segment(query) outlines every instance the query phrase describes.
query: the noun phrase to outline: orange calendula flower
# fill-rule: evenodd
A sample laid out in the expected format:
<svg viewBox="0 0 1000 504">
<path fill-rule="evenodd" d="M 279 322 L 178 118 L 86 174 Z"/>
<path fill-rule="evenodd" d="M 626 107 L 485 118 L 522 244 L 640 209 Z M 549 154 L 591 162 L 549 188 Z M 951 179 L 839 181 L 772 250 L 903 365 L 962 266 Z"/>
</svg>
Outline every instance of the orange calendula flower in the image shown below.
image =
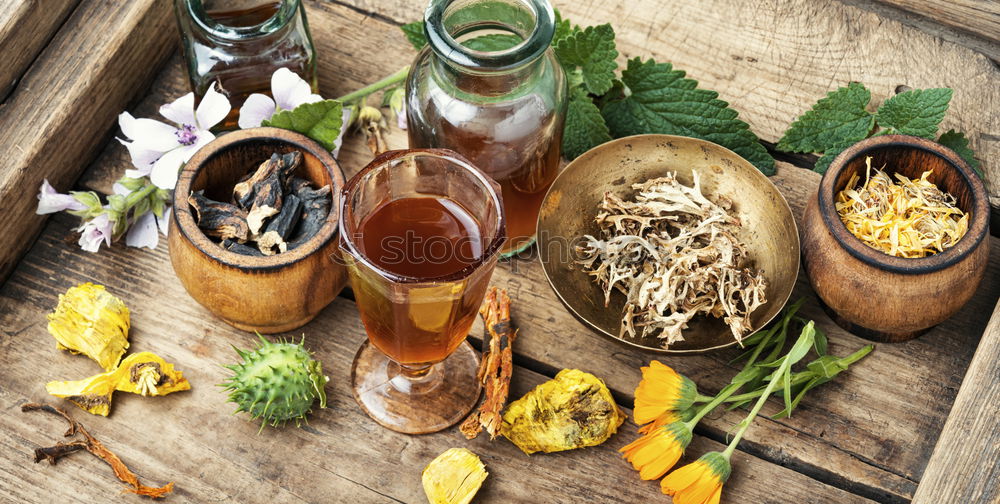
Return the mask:
<svg viewBox="0 0 1000 504">
<path fill-rule="evenodd" d="M 726 456 L 719 452 L 708 452 L 695 461 L 676 470 L 664 478 L 661 482 L 661 488 L 662 492 L 672 497 L 675 504 L 718 504 L 721 498 L 722 486 L 727 480 L 731 472 L 730 462 Z"/>
<path fill-rule="evenodd" d="M 677 421 L 648 432 L 642 437 L 620 449 L 627 461 L 632 463 L 633 467 L 640 472 L 641 479 L 650 480 L 659 478 L 675 465 L 692 439 L 692 434 L 690 429 L 685 423 Z"/>
<path fill-rule="evenodd" d="M 643 377 L 635 391 L 634 417 L 637 424 L 642 425 L 653 421 L 668 411 L 680 411 L 689 408 L 693 403 L 697 394 L 696 386 L 693 381 L 675 371 L 670 367 L 655 360 L 650 362 L 649 366 L 641 368 Z"/>
</svg>

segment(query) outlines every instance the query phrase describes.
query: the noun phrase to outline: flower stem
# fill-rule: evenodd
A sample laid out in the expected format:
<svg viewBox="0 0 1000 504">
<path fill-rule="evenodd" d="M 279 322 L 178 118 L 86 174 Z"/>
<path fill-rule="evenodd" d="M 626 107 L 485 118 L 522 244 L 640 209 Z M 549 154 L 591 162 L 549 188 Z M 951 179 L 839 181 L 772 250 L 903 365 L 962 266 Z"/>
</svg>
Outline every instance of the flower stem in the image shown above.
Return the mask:
<svg viewBox="0 0 1000 504">
<path fill-rule="evenodd" d="M 700 394 L 697 394 L 695 398 L 695 402 L 708 402 L 713 401 L 714 397 L 705 396 Z"/>
<path fill-rule="evenodd" d="M 700 409 L 691 420 L 686 423 L 692 430 L 698 422 L 706 415 L 713 410 L 739 389 L 739 385 L 730 384 L 720 391 L 718 395 L 711 399 L 711 401 Z"/>
<path fill-rule="evenodd" d="M 158 189 L 156 185 L 150 183 L 142 188 L 129 194 L 126 199 L 126 213 L 140 201 L 146 198 Z"/>
<path fill-rule="evenodd" d="M 336 99 L 345 104 L 361 100 L 374 93 L 384 89 L 401 83 L 405 78 L 409 71 L 409 64 L 398 71 L 374 83 L 342 96 Z"/>
</svg>

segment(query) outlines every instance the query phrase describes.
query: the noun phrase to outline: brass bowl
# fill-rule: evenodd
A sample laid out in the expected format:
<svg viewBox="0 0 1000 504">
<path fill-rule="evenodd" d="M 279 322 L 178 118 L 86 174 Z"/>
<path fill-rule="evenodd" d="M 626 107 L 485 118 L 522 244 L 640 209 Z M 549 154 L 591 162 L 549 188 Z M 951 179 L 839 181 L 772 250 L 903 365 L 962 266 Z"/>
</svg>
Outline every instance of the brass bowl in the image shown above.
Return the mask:
<svg viewBox="0 0 1000 504">
<path fill-rule="evenodd" d="M 609 305 L 605 307 L 603 290 L 573 260 L 575 239 L 587 234 L 598 236 L 598 229 L 594 217 L 605 192 L 611 191 L 625 197 L 632 194 L 631 185 L 675 171 L 678 180 L 686 185 L 693 184 L 692 171 L 697 169 L 703 193 L 707 196 L 723 195 L 732 200 L 735 214 L 744 223 L 736 237 L 746 245 L 753 267 L 763 272 L 767 282 L 766 303 L 753 312 L 751 319 L 755 330 L 765 326 L 779 313 L 789 298 L 797 277 L 799 265 L 799 239 L 794 217 L 785 199 L 769 179 L 737 154 L 717 144 L 694 138 L 665 135 L 637 135 L 611 141 L 588 151 L 569 164 L 553 183 L 543 202 L 538 221 L 538 250 L 545 274 L 554 291 L 570 311 L 585 323 L 607 336 L 642 349 L 673 354 L 691 354 L 728 347 L 736 343 L 727 325 L 721 319 L 697 316 L 683 332 L 684 340 L 673 344 L 668 350 L 661 347 L 662 340 L 654 336 L 630 338 L 618 336 L 625 296 L 613 292 Z"/>
</svg>

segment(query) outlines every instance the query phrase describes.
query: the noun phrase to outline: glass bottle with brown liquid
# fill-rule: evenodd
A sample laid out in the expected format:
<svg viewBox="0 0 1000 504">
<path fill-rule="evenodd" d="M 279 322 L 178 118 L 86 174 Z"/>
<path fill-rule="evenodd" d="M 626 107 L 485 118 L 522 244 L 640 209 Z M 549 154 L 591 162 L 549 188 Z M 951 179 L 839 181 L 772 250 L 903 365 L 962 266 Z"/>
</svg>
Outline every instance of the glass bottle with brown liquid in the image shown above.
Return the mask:
<svg viewBox="0 0 1000 504">
<path fill-rule="evenodd" d="M 233 108 L 220 127 L 224 129 L 236 129 L 239 109 L 250 94 L 259 93 L 270 95 L 271 75 L 279 68 L 288 68 L 310 83 L 313 93 L 317 91 L 315 55 L 304 8 L 298 0 L 174 0 L 175 10 L 182 41 L 182 47 L 192 91 L 200 99 L 212 83 L 218 81 L 223 93 L 227 95 Z"/>
<path fill-rule="evenodd" d="M 566 78 L 550 47 L 554 31 L 554 12 L 546 0 L 433 0 L 425 15 L 425 29 L 429 44 L 417 57 L 407 78 L 407 108 L 409 141 L 412 148 L 424 147 L 445 148 L 461 153 L 501 185 L 506 215 L 508 240 L 503 249 L 503 256 L 512 255 L 530 246 L 534 239 L 538 214 L 543 197 L 559 171 L 562 135 L 567 103 Z M 517 37 L 522 42 L 506 50 L 486 52 L 471 49 L 463 44 L 479 36 L 498 32 Z"/>
</svg>

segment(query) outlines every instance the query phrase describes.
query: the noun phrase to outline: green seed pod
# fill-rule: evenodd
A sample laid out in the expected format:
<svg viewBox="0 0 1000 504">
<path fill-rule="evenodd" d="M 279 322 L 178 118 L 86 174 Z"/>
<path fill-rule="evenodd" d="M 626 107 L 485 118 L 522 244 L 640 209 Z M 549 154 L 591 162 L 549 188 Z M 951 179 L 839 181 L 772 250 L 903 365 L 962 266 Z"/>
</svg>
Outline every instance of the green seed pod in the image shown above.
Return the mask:
<svg viewBox="0 0 1000 504">
<path fill-rule="evenodd" d="M 258 334 L 262 343 L 253 351 L 245 351 L 234 348 L 244 362 L 226 366 L 235 374 L 220 386 L 230 391 L 229 401 L 238 404 L 237 412 L 248 412 L 253 419 L 262 418 L 261 430 L 267 423 L 275 427 L 294 419 L 297 426 L 305 417 L 318 397 L 320 408 L 326 407 L 325 385 L 329 380 L 322 372 L 321 363 L 313 358 L 303 345 L 281 341 L 273 344 Z"/>
</svg>

